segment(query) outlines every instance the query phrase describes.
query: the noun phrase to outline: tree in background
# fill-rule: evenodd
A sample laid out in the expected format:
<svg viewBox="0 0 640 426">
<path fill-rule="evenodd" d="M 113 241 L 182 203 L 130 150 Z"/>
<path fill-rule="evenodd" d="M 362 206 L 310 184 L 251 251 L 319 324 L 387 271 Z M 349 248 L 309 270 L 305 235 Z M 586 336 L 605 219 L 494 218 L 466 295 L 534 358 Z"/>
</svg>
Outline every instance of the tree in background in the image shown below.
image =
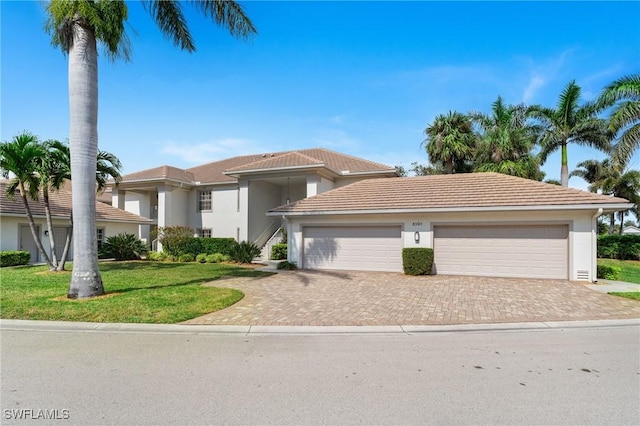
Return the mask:
<svg viewBox="0 0 640 426">
<path fill-rule="evenodd" d="M 536 141 L 535 127 L 528 122 L 528 109 L 523 105 L 506 105 L 500 96 L 492 105 L 491 115 L 478 112 L 473 112 L 469 114 L 470 119 L 479 129 L 478 143 L 476 149 L 474 160 L 474 171 L 485 172 L 496 172 L 540 181 L 545 176 L 540 170 L 538 159 L 531 153 Z"/>
<path fill-rule="evenodd" d="M 63 51 L 69 58 L 70 147 L 72 183 L 72 201 L 75 214 L 75 227 L 73 235 L 74 251 L 74 266 L 68 293 L 68 298 L 85 298 L 104 294 L 104 289 L 98 266 L 95 201 L 95 161 L 98 151 L 98 138 L 97 123 L 98 103 L 97 44 L 101 44 L 110 59 L 121 58 L 129 60 L 129 42 L 125 32 L 125 25 L 128 15 L 127 5 L 121 0 L 76 1 L 66 0 L 51 0 L 46 7 L 48 18 L 46 29 L 52 36 L 52 43 Z M 163 0 L 143 3 L 162 31 L 175 45 L 190 52 L 196 50 L 182 10 L 183 3 L 175 0 Z M 197 11 L 217 24 L 226 27 L 233 36 L 245 38 L 257 31 L 238 3 L 230 0 L 190 1 Z"/>
<path fill-rule="evenodd" d="M 556 108 L 550 108 L 538 106 L 531 106 L 530 115 L 540 121 L 541 129 L 538 140 L 541 149 L 539 153 L 541 164 L 545 163 L 549 155 L 557 150 L 561 150 L 561 185 L 567 187 L 569 178 L 567 144 L 575 144 L 593 147 L 608 153 L 610 146 L 610 133 L 607 129 L 607 121 L 596 117 L 596 107 L 589 105 L 580 105 L 581 88 L 572 80 L 561 93 Z"/>
<path fill-rule="evenodd" d="M 473 131 L 472 124 L 467 116 L 458 112 L 449 111 L 447 115 L 440 115 L 436 116 L 432 124 L 425 129 L 426 138 L 421 145 L 426 148 L 430 163 L 435 166 L 442 165 L 448 174 L 454 173 L 454 171 L 467 171 L 469 162 L 473 159 L 476 137 Z"/>
<path fill-rule="evenodd" d="M 623 77 L 613 82 L 604 88 L 600 96 L 596 102 L 596 106 L 602 110 L 613 107 L 609 119 L 609 130 L 614 133 L 616 142 L 613 147 L 614 161 L 624 164 L 628 162 L 633 154 L 640 146 L 640 75 L 632 75 Z"/>
</svg>

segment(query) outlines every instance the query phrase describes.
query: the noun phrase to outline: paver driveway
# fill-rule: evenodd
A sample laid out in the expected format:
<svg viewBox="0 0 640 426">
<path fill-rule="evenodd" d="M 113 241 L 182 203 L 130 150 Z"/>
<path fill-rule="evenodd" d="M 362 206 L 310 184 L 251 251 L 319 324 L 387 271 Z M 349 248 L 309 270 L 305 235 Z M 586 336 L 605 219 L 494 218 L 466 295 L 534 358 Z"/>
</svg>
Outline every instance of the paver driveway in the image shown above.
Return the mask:
<svg viewBox="0 0 640 426">
<path fill-rule="evenodd" d="M 594 291 L 579 283 L 566 281 L 445 276 L 408 276 L 398 273 L 323 271 L 284 271 L 272 276 L 260 278 L 232 278 L 213 281 L 207 285 L 236 288 L 245 292 L 245 298 L 229 308 L 184 322 L 188 324 L 266 325 L 420 325 L 579 320 L 640 318 L 640 301 L 626 299 Z"/>
</svg>

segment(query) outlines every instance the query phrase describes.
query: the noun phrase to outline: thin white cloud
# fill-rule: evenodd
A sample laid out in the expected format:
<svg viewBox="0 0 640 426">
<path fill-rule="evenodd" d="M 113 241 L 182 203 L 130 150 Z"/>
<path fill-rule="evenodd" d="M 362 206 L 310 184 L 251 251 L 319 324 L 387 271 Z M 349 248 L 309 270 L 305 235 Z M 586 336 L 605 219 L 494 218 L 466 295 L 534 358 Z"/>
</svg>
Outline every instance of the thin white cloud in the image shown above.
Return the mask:
<svg viewBox="0 0 640 426">
<path fill-rule="evenodd" d="M 194 143 L 169 141 L 164 144 L 160 151 L 162 154 L 166 154 L 170 157 L 167 163 L 171 164 L 175 163 L 175 157 L 179 158 L 182 162 L 194 165 L 206 163 L 240 155 L 254 154 L 262 152 L 273 151 L 273 147 L 268 148 L 260 145 L 250 140 L 239 138 L 227 138 L 210 142 L 200 143 Z"/>
<path fill-rule="evenodd" d="M 522 102 L 526 104 L 530 102 L 535 96 L 538 90 L 538 89 L 542 88 L 545 84 L 545 79 L 538 75 L 534 75 L 531 79 L 528 85 L 525 89 L 522 98 Z"/>
</svg>

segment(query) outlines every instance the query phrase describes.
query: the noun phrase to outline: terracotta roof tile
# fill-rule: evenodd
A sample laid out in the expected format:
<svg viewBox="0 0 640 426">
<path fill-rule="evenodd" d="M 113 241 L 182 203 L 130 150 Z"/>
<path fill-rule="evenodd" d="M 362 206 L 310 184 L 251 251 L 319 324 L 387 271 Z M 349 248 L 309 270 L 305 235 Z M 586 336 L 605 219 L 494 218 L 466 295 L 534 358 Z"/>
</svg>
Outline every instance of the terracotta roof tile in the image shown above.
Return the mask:
<svg viewBox="0 0 640 426">
<path fill-rule="evenodd" d="M 193 182 L 194 178 L 193 174 L 187 170 L 180 169 L 175 167 L 166 165 L 129 174 L 122 176 L 122 181 L 150 180 L 157 179 L 169 179 L 189 183 Z"/>
<path fill-rule="evenodd" d="M 136 223 L 151 223 L 151 220 L 123 210 L 118 209 L 114 207 L 98 201 L 96 201 L 96 219 L 104 221 L 129 222 Z M 59 218 L 68 219 L 72 210 L 71 192 L 65 191 L 59 192 L 50 193 L 49 200 L 51 213 L 53 218 Z M 25 215 L 24 207 L 19 194 L 16 194 L 14 201 L 8 198 L 5 192 L 7 182 L 0 182 L 0 216 L 8 214 L 17 215 Z M 34 201 L 29 198 L 29 205 L 32 212 L 35 217 L 45 217 L 44 205 L 41 201 L 43 196 L 40 194 L 39 201 Z"/>
<path fill-rule="evenodd" d="M 290 212 L 294 213 L 309 212 L 375 210 L 408 210 L 487 207 L 573 205 L 584 204 L 611 204 L 628 203 L 627 200 L 593 193 L 496 173 L 471 173 L 461 174 L 379 179 L 368 179 L 308 198 L 287 206 L 276 208 L 272 212 Z"/>
<path fill-rule="evenodd" d="M 392 167 L 336 152 L 321 148 L 240 156 L 209 163 L 183 170 L 168 166 L 163 166 L 134 173 L 123 176 L 122 183 L 138 180 L 171 179 L 182 181 L 188 183 L 193 183 L 197 182 L 202 184 L 215 183 L 233 183 L 237 181 L 236 177 L 225 175 L 226 171 L 235 172 L 263 169 L 274 169 L 308 165 L 323 165 L 339 174 L 345 171 L 352 173 L 394 173 L 396 169 Z"/>
</svg>

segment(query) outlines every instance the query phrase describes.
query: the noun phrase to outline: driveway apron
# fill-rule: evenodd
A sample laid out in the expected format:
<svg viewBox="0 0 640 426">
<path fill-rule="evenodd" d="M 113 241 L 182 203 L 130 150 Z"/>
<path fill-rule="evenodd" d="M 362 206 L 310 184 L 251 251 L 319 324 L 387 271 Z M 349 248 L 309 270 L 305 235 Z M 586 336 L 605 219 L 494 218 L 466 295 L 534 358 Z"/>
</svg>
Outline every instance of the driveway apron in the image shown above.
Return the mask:
<svg viewBox="0 0 640 426">
<path fill-rule="evenodd" d="M 234 306 L 184 322 L 188 324 L 243 325 L 313 325 L 342 326 L 388 325 L 429 325 L 615 319 L 640 318 L 640 301 L 627 299 L 592 290 L 582 283 L 558 280 L 519 279 L 451 276 L 409 276 L 398 273 L 299 270 L 282 272 L 268 277 L 223 278 L 204 285 L 235 288 L 245 292 L 245 297 Z"/>
</svg>

